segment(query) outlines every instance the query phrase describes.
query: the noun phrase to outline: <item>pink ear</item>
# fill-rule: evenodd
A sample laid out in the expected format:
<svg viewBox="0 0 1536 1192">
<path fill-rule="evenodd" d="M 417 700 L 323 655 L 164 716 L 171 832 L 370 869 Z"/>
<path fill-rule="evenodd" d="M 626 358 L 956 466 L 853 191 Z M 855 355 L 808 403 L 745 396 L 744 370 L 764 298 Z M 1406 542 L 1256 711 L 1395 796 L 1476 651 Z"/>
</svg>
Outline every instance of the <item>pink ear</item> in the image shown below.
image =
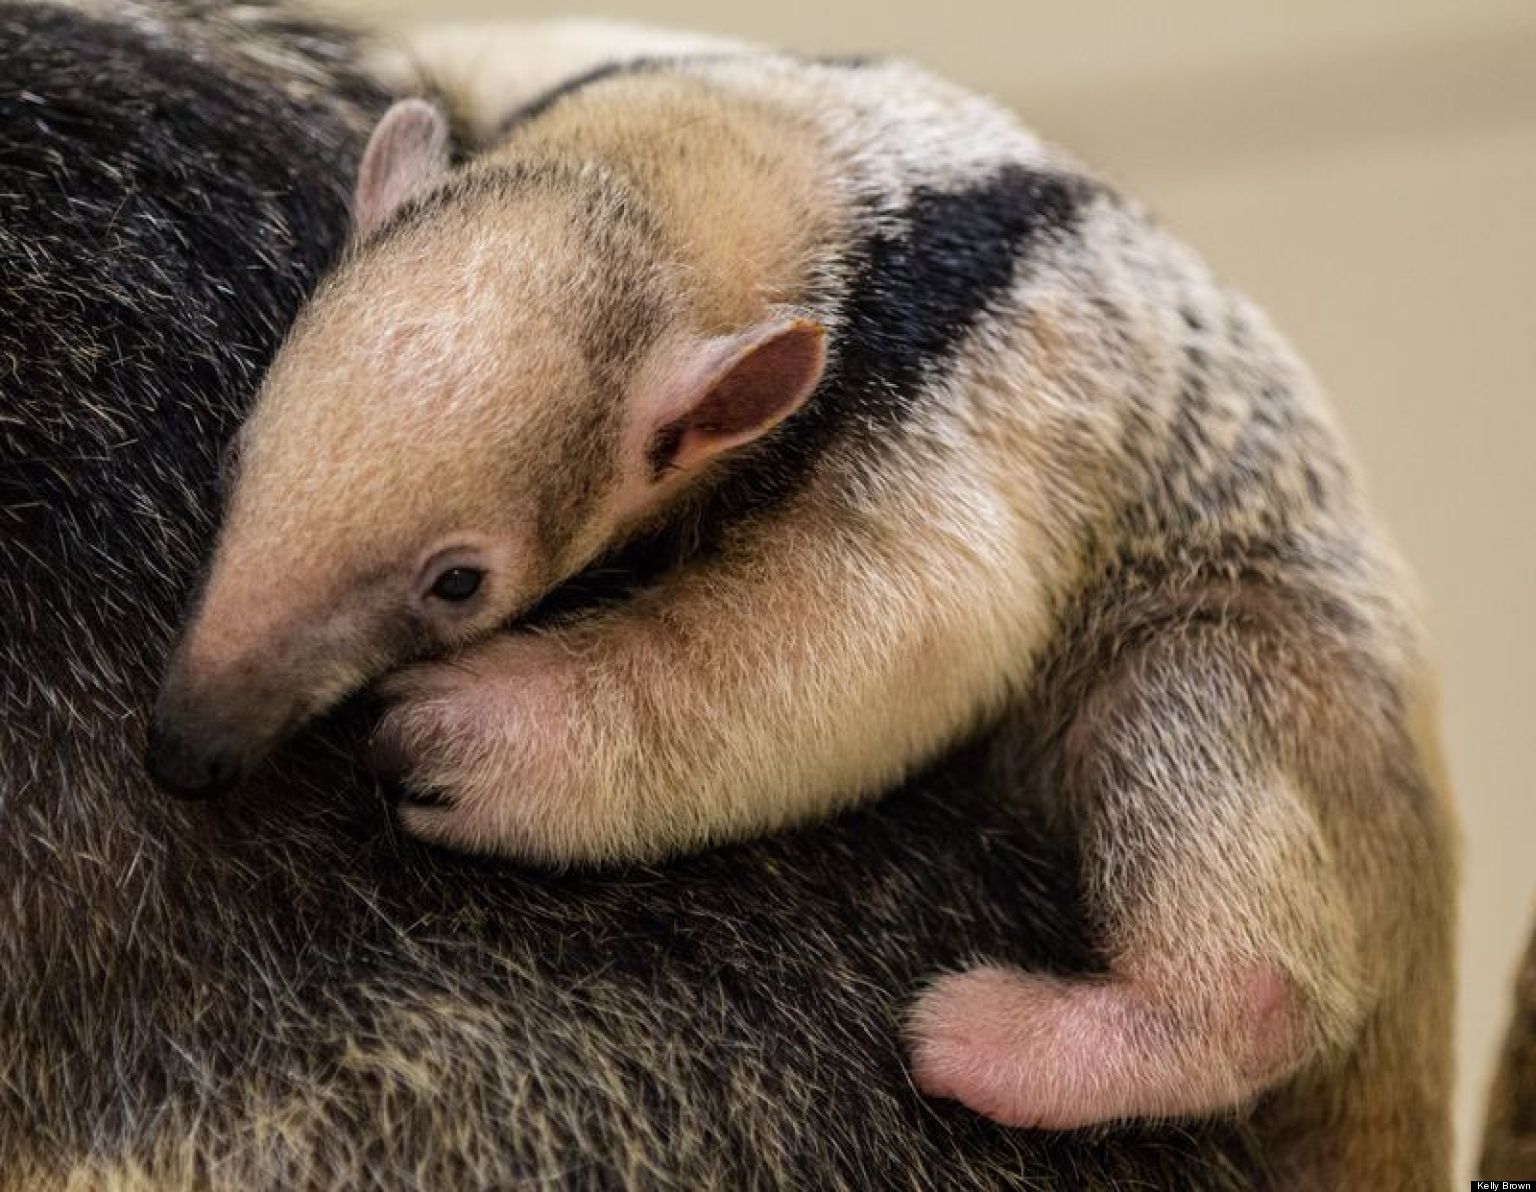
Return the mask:
<svg viewBox="0 0 1536 1192">
<path fill-rule="evenodd" d="M 689 351 L 691 358 L 670 373 L 650 404 L 651 432 L 645 455 L 654 479 L 669 471 L 694 469 L 721 453 L 755 440 L 796 411 L 817 387 L 826 363 L 825 330 L 810 319 L 796 318 L 763 323 L 741 334 L 707 342 Z"/>
<path fill-rule="evenodd" d="M 354 201 L 355 231 L 360 239 L 382 227 L 401 206 L 433 189 L 446 176 L 449 166 L 447 121 L 439 109 L 422 99 L 400 100 L 387 111 L 373 131 L 360 164 Z"/>
</svg>

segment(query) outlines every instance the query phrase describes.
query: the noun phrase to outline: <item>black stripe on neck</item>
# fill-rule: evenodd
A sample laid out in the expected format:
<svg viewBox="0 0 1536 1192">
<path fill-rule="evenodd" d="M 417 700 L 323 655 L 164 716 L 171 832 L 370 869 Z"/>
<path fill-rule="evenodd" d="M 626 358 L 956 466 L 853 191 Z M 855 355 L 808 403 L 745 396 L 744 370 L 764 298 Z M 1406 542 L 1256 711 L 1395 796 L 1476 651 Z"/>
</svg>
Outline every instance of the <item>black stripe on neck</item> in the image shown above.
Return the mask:
<svg viewBox="0 0 1536 1192">
<path fill-rule="evenodd" d="M 1083 210 L 1100 189 L 1086 180 L 1009 163 L 976 184 L 952 191 L 917 189 L 905 209 L 895 213 L 869 208 L 864 222 L 870 230 L 849 252 L 842 292 L 813 298 L 814 305 L 839 309 L 843 317 L 828 374 L 805 408 L 752 450 L 728 464 L 717 482 L 658 531 L 622 546 L 550 596 L 531 619 L 541 622 L 620 598 L 668 569 L 716 549 L 727 528 L 783 504 L 806 482 L 817 462 L 833 444 L 852 442 L 855 450 L 877 454 L 937 397 L 934 382 L 951 363 L 976 325 L 1010 292 L 1033 250 L 1047 238 L 1073 235 Z"/>
<path fill-rule="evenodd" d="M 954 190 L 915 188 L 906 207 L 894 215 L 871 207 L 864 219 L 870 230 L 850 251 L 843 294 L 828 297 L 842 315 L 827 376 L 806 407 L 746 458 L 720 488 L 732 517 L 786 498 L 804 481 L 817 460 L 833 442 L 855 438 L 860 450 L 875 452 L 937 398 L 936 384 L 981 320 L 1010 293 L 1021 268 L 1042 241 L 1071 235 L 1097 188 L 1088 180 L 1011 163 L 970 186 Z"/>
</svg>

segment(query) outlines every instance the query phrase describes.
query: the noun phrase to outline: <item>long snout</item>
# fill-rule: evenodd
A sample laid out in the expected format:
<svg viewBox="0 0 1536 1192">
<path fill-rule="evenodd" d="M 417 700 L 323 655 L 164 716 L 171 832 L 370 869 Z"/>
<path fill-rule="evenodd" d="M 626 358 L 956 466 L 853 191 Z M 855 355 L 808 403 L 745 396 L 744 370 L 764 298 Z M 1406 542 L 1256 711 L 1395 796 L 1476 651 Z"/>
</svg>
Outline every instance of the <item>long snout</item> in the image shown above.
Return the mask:
<svg viewBox="0 0 1536 1192">
<path fill-rule="evenodd" d="M 268 684 L 255 681 L 247 668 L 243 676 L 201 673 L 177 656 L 167 672 L 149 724 L 145 764 L 148 773 L 164 792 L 180 798 L 198 800 L 218 797 L 235 788 L 274 745 L 293 716 L 290 708 L 274 704 Z"/>
<path fill-rule="evenodd" d="M 144 761 L 149 774 L 166 793 L 185 799 L 209 799 L 231 791 L 283 740 L 398 660 L 381 647 L 360 618 L 343 614 L 327 619 L 309 608 L 252 614 L 209 598 L 191 621 L 170 660 L 151 717 Z"/>
<path fill-rule="evenodd" d="M 219 740 L 199 726 L 182 723 L 157 715 L 150 725 L 144 762 L 147 772 L 162 790 L 175 797 L 190 800 L 211 799 L 227 793 L 240 783 L 249 767 L 246 753 L 237 743 Z"/>
<path fill-rule="evenodd" d="M 320 708 L 313 667 L 302 665 L 317 653 L 309 641 L 274 622 L 226 615 L 222 609 L 205 608 L 191 620 L 168 663 L 151 716 L 144 762 L 148 773 L 167 794 L 186 799 L 208 799 L 230 792 L 291 732 Z"/>
</svg>

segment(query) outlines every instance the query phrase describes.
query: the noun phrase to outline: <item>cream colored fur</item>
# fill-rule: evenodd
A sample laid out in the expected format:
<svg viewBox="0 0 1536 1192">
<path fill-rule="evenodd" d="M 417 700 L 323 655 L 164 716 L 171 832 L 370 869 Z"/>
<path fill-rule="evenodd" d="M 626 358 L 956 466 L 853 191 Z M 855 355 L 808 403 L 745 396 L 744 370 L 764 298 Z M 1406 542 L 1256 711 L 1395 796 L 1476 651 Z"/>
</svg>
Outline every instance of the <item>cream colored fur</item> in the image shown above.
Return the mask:
<svg viewBox="0 0 1536 1192">
<path fill-rule="evenodd" d="M 876 793 L 1008 708 L 1049 739 L 1059 763 L 1040 809 L 1078 834 L 1084 902 L 1102 936 L 1105 979 L 1066 981 L 985 966 L 940 979 L 912 1015 L 918 1081 L 1009 1122 L 1060 1126 L 1246 1107 L 1285 1128 L 1320 1086 L 1346 1129 L 1326 1136 L 1286 1186 L 1332 1187 L 1372 1169 L 1404 1188 L 1443 1168 L 1452 832 L 1423 711 L 1429 698 L 1413 605 L 1397 561 L 1368 521 L 1332 416 L 1311 379 L 1261 317 L 1127 203 L 1085 200 L 1071 236 L 1043 240 L 880 453 L 834 439 L 792 498 L 726 533 L 717 553 L 692 561 L 616 607 L 534 635 L 497 628 L 631 531 L 654 361 L 772 318 L 816 320 L 836 352 L 844 309 L 817 305 L 818 283 L 844 278 L 871 206 L 894 225 L 917 196 L 988 178 L 1000 163 L 1083 177 L 992 105 L 898 64 L 838 72 L 783 59 L 745 59 L 608 79 L 518 127 L 339 271 L 300 322 L 248 425 L 241 479 L 178 677 L 229 692 L 242 672 L 276 673 L 318 706 L 404 660 L 376 627 L 406 600 L 421 560 L 452 541 L 473 540 L 492 587 L 474 617 L 431 630 L 449 656 L 389 675 L 380 751 L 441 804 L 403 808 L 406 828 L 443 844 L 554 863 L 647 859 L 804 822 Z M 709 470 L 656 481 L 648 514 L 682 517 Z"/>
<path fill-rule="evenodd" d="M 603 19 L 570 18 L 544 21 L 433 22 L 379 38 L 368 65 L 397 94 L 425 90 L 441 97 L 475 144 L 493 143 L 504 121 L 519 108 L 567 80 L 605 64 L 652 56 L 738 51 L 746 47 L 739 41 L 704 34 Z"/>
</svg>

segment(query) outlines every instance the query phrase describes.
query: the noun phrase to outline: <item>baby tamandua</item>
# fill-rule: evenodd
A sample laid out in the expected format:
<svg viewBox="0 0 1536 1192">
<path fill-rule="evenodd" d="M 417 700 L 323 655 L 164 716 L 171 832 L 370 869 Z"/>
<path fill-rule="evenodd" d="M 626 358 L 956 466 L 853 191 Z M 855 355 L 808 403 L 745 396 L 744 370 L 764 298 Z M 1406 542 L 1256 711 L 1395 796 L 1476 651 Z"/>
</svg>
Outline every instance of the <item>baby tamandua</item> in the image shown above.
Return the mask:
<svg viewBox="0 0 1536 1192">
<path fill-rule="evenodd" d="M 560 863 L 656 857 L 803 822 L 872 795 L 1008 709 L 1049 806 L 1080 838 L 1084 892 L 1109 965 L 1103 980 L 1068 980 L 985 966 L 939 979 L 911 1018 L 919 1083 L 1006 1122 L 1053 1127 L 1222 1110 L 1353 1047 L 1422 1075 L 1442 1060 L 1450 877 L 1447 818 L 1429 761 L 1425 678 L 1401 575 L 1363 508 L 1335 427 L 1311 380 L 1260 315 L 1129 204 L 986 102 L 901 65 L 722 55 L 646 61 L 592 73 L 522 110 L 493 149 L 452 169 L 443 118 L 420 100 L 399 103 L 378 126 L 358 173 L 356 249 L 314 297 L 269 374 L 246 427 L 218 552 L 155 709 L 150 764 L 165 785 L 194 796 L 226 788 L 286 731 L 385 674 L 380 745 L 435 802 L 401 808 L 408 830 L 447 845 Z M 535 635 L 503 627 L 619 544 L 662 532 L 690 546 L 681 560 L 628 599 Z M 1394 1119 L 1371 1136 L 1433 1169 L 1437 1131 Z"/>
</svg>

